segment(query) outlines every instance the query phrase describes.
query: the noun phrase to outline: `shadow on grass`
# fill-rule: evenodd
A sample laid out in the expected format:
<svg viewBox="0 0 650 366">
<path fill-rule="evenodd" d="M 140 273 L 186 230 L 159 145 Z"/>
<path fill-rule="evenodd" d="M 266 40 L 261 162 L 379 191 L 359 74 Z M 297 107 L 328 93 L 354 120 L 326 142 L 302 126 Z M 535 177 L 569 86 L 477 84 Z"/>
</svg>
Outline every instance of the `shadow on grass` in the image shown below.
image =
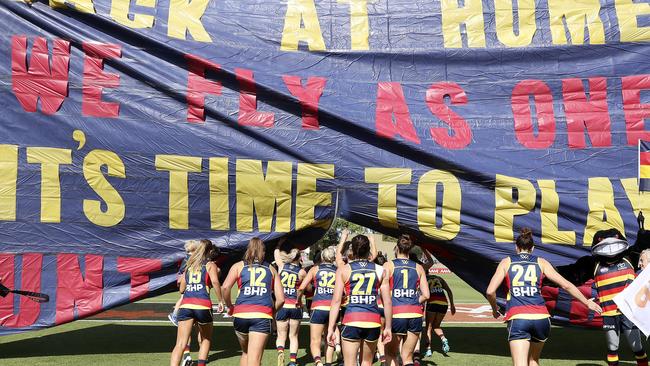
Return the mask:
<svg viewBox="0 0 650 366">
<path fill-rule="evenodd" d="M 0 355 L 6 358 L 73 355 L 171 353 L 176 337 L 176 328 L 168 325 L 144 325 L 106 324 L 7 342 L 0 344 Z M 569 328 L 554 328 L 542 354 L 542 360 L 573 360 L 580 361 L 579 366 L 603 365 L 606 353 L 604 334 L 599 331 Z M 456 353 L 510 357 L 505 327 L 450 326 L 445 328 L 445 333 L 450 342 L 451 347 L 450 360 L 454 359 Z M 215 326 L 210 356 L 211 361 L 236 357 L 242 354 L 232 326 Z M 301 342 L 299 363 L 304 365 L 312 362 L 311 356 L 305 355 L 304 350 L 308 346 L 309 334 L 309 327 L 301 327 L 299 338 Z M 627 347 L 626 341 L 621 341 L 621 361 L 634 361 L 634 357 Z M 272 352 L 275 348 L 275 338 L 271 337 L 267 343 L 266 352 Z M 423 364 L 431 366 L 437 365 L 430 358 Z M 635 363 L 621 362 L 621 365 L 635 365 Z M 192 352 L 198 348 L 194 341 Z M 434 357 L 442 357 L 439 353 Z M 435 349 L 440 344 L 434 344 Z"/>
<path fill-rule="evenodd" d="M 595 361 L 581 364 L 582 366 L 595 365 L 603 365 L 606 355 L 605 334 L 601 331 L 576 328 L 565 328 L 553 327 L 550 336 L 542 352 L 542 360 L 566 360 Z M 499 327 L 454 326 L 444 328 L 445 336 L 449 339 L 451 348 L 449 355 L 453 360 L 454 353 L 477 354 L 510 357 L 509 347 L 507 341 L 507 332 L 505 326 Z M 626 340 L 622 339 L 620 349 L 621 360 L 635 360 L 634 356 L 627 346 Z M 436 357 L 443 357 L 438 351 Z M 624 361 L 620 365 L 627 365 Z M 440 344 L 434 344 L 434 348 Z M 631 366 L 637 363 L 630 363 Z"/>
<path fill-rule="evenodd" d="M 171 353 L 176 339 L 176 328 L 168 325 L 138 325 L 106 324 L 29 338 L 0 344 L 0 355 L 5 358 L 75 355 L 112 354 Z M 215 326 L 210 354 L 210 361 L 238 356 L 242 354 L 232 326 Z M 301 349 L 305 348 L 309 339 L 309 327 L 301 327 L 300 331 Z M 266 347 L 267 352 L 275 349 L 275 337 L 270 337 Z M 193 332 L 192 344 L 192 352 L 197 351 L 196 332 Z M 301 359 L 301 364 L 311 363 L 311 358 L 303 355 Z"/>
</svg>

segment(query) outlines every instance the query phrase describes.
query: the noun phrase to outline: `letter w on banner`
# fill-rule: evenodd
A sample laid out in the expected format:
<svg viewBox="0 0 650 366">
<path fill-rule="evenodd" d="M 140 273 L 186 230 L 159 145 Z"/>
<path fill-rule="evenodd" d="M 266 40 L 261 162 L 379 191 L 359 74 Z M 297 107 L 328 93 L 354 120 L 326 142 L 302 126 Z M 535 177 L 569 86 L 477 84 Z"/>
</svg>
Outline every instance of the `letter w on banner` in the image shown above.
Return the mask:
<svg viewBox="0 0 650 366">
<path fill-rule="evenodd" d="M 639 167 L 638 171 L 639 185 L 639 191 L 650 191 L 650 142 L 648 141 L 639 140 L 639 152 L 638 157 Z"/>
<path fill-rule="evenodd" d="M 650 335 L 650 267 L 646 267 L 628 287 L 613 299 L 620 311 L 640 329 L 646 336 Z"/>
</svg>

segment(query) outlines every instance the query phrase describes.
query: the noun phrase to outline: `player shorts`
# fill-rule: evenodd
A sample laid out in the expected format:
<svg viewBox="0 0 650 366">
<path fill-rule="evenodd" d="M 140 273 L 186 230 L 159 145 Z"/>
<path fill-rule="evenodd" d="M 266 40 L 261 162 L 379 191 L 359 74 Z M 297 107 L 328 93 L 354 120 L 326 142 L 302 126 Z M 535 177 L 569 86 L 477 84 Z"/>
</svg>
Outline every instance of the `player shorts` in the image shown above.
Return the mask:
<svg viewBox="0 0 650 366">
<path fill-rule="evenodd" d="M 614 330 L 618 333 L 622 330 L 633 330 L 638 328 L 624 315 L 621 314 L 613 316 L 603 316 L 603 330 Z"/>
<path fill-rule="evenodd" d="M 448 310 L 448 305 L 444 305 L 438 304 L 429 303 L 426 307 L 426 312 L 435 313 L 439 313 L 446 314 Z"/>
<path fill-rule="evenodd" d="M 392 318 L 392 333 L 399 335 L 405 335 L 410 332 L 411 333 L 417 334 L 421 333 L 423 328 L 422 321 L 422 317 L 415 318 Z"/>
<path fill-rule="evenodd" d="M 385 314 L 384 309 L 383 307 L 379 307 L 379 313 L 381 318 L 385 318 Z"/>
<path fill-rule="evenodd" d="M 541 319 L 512 319 L 507 322 L 508 336 L 508 341 L 519 340 L 528 340 L 535 343 L 545 342 L 549 335 L 551 330 L 550 318 L 545 318 Z"/>
<path fill-rule="evenodd" d="M 323 310 L 313 310 L 311 314 L 310 321 L 311 324 L 314 324 L 327 325 L 329 321 L 329 311 Z"/>
<path fill-rule="evenodd" d="M 184 308 L 180 308 L 177 314 L 177 318 L 178 322 L 192 319 L 196 321 L 197 323 L 202 325 L 212 323 L 213 321 L 213 316 L 212 309 L 198 309 Z"/>
<path fill-rule="evenodd" d="M 279 321 L 285 321 L 291 319 L 295 320 L 299 320 L 302 319 L 302 309 L 296 308 L 281 308 L 276 314 L 276 320 Z"/>
<path fill-rule="evenodd" d="M 359 341 L 376 342 L 379 338 L 381 332 L 380 327 L 366 328 L 362 328 L 353 326 L 349 326 L 343 325 L 341 333 L 341 338 L 348 341 Z"/>
<path fill-rule="evenodd" d="M 272 329 L 272 319 L 263 319 L 255 318 L 251 319 L 247 318 L 234 318 L 233 324 L 236 332 L 242 334 L 247 334 L 250 332 L 254 332 L 266 334 L 271 334 Z"/>
</svg>

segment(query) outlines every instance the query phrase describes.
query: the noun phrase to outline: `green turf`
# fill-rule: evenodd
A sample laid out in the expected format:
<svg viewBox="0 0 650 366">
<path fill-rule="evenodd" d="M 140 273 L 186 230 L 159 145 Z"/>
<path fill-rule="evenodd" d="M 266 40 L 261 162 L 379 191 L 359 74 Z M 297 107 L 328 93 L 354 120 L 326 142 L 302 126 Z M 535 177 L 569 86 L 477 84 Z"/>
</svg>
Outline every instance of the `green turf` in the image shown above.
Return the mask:
<svg viewBox="0 0 650 366">
<path fill-rule="evenodd" d="M 471 287 L 455 274 L 442 274 L 438 276 L 443 278 L 447 283 L 452 291 L 454 296 L 454 301 L 457 303 L 483 303 L 487 304 L 487 301 L 483 295 Z"/>
<path fill-rule="evenodd" d="M 75 322 L 55 328 L 40 331 L 0 337 L 0 364 L 4 366 L 40 365 L 75 366 L 167 365 L 177 329 L 170 325 L 162 323 L 120 323 Z M 505 325 L 499 324 L 489 325 L 451 324 L 443 327 L 453 349 L 447 358 L 437 351 L 424 365 L 450 366 L 465 365 L 511 365 L 507 346 Z M 553 328 L 550 338 L 542 355 L 546 365 L 570 365 L 587 366 L 604 365 L 604 336 L 601 331 L 567 328 Z M 239 358 L 239 348 L 231 326 L 216 326 L 210 358 L 212 364 L 222 366 L 237 366 Z M 275 365 L 274 360 L 276 353 L 269 345 L 264 356 L 263 365 Z M 621 365 L 632 366 L 633 355 L 623 346 Z M 311 358 L 306 357 L 303 343 L 298 356 L 300 365 L 311 364 Z M 301 329 L 301 341 L 308 339 L 308 328 L 304 325 Z"/>
<path fill-rule="evenodd" d="M 461 279 L 454 274 L 442 274 L 441 277 L 445 279 L 452 290 L 454 297 L 455 303 L 483 303 L 487 304 L 487 300 L 478 292 L 472 288 Z M 155 302 L 170 303 L 172 304 L 176 302 L 180 296 L 178 292 L 172 292 L 155 297 L 142 300 L 140 302 Z M 233 302 L 236 297 L 237 291 L 236 287 L 234 287 L 232 291 Z M 214 292 L 211 292 L 213 302 L 217 302 L 214 296 Z"/>
</svg>

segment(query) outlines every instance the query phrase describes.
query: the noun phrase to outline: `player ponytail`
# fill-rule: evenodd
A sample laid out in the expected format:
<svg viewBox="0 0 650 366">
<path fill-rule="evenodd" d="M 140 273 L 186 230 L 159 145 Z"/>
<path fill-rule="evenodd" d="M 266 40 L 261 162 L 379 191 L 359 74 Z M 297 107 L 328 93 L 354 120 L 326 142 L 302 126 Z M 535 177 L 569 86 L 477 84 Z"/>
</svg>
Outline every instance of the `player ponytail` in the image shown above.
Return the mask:
<svg viewBox="0 0 650 366">
<path fill-rule="evenodd" d="M 410 235 L 406 234 L 402 234 L 399 238 L 397 242 L 397 249 L 398 253 L 405 255 L 409 255 L 411 249 L 413 245 Z"/>
<path fill-rule="evenodd" d="M 357 235 L 351 240 L 351 244 L 352 254 L 353 259 L 358 259 L 367 260 L 370 254 L 370 243 L 368 237 L 364 235 Z"/>
<path fill-rule="evenodd" d="M 194 240 L 190 240 L 186 245 L 194 248 L 187 262 L 187 269 L 191 272 L 199 271 L 204 263 L 206 254 L 212 244 L 209 240 L 200 240 L 202 241 Z"/>
<path fill-rule="evenodd" d="M 531 228 L 522 228 L 516 240 L 516 244 L 517 248 L 521 251 L 530 252 L 535 244 L 533 240 L 533 234 Z"/>
<path fill-rule="evenodd" d="M 244 255 L 243 260 L 245 264 L 261 263 L 264 261 L 265 253 L 265 249 L 263 241 L 259 237 L 255 237 L 250 240 L 247 249 Z"/>
<path fill-rule="evenodd" d="M 336 257 L 336 247 L 334 246 L 330 246 L 324 249 L 323 249 L 321 253 L 320 253 L 322 261 L 323 262 L 328 263 L 332 263 L 335 261 Z"/>
</svg>

